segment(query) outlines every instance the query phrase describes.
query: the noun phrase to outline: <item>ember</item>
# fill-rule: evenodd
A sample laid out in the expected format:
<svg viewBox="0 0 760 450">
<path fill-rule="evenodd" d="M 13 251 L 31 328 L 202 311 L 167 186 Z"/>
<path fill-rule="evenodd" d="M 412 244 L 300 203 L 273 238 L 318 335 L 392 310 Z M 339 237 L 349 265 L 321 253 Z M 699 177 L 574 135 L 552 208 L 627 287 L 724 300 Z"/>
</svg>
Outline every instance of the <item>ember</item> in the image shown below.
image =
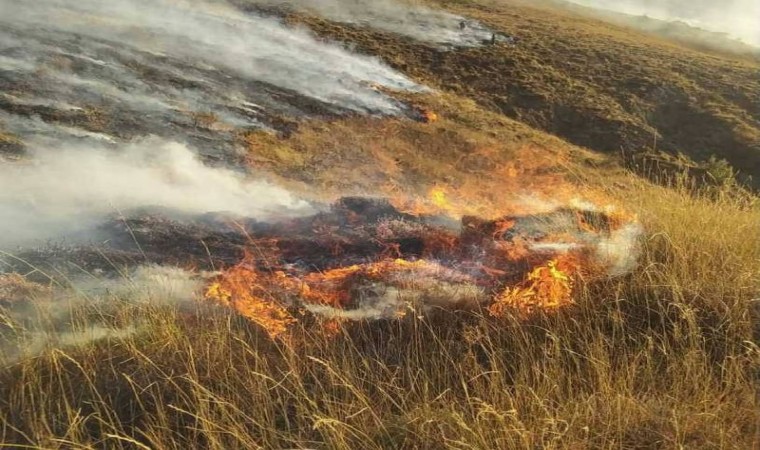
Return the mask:
<svg viewBox="0 0 760 450">
<path fill-rule="evenodd" d="M 432 123 L 437 121 L 438 119 L 438 115 L 434 112 L 430 110 L 423 110 L 421 114 L 422 114 L 423 120 L 426 123 Z"/>
</svg>

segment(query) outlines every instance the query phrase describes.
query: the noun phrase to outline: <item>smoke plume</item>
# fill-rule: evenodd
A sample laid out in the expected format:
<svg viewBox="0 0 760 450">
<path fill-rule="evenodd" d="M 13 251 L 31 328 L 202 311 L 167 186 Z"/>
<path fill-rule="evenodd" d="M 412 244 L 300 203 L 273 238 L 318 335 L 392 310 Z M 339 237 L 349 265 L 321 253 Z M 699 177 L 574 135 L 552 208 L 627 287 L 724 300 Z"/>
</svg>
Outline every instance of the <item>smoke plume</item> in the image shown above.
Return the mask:
<svg viewBox="0 0 760 450">
<path fill-rule="evenodd" d="M 80 346 L 102 339 L 121 339 L 129 337 L 144 328 L 144 324 L 130 319 L 128 314 L 120 323 L 105 323 L 106 318 L 120 315 L 119 309 L 170 307 L 190 310 L 198 296 L 203 283 L 200 277 L 189 272 L 175 267 L 149 265 L 138 267 L 118 279 L 102 279 L 78 277 L 70 280 L 72 285 L 66 289 L 51 289 L 27 281 L 15 275 L 0 275 L 0 364 L 10 364 L 21 359 L 38 355 L 47 349 L 57 349 Z"/>
<path fill-rule="evenodd" d="M 419 5 L 413 5 L 403 1 L 389 0 L 237 0 L 241 3 L 272 6 L 284 6 L 318 14 L 334 21 L 372 27 L 381 30 L 407 36 L 420 41 L 444 45 L 468 47 L 481 45 L 483 41 L 491 38 L 491 31 L 478 22 L 467 20 L 463 17 L 442 11 L 435 10 Z"/>
<path fill-rule="evenodd" d="M 338 45 L 319 41 L 304 29 L 289 28 L 277 20 L 244 13 L 224 1 L 142 0 L 44 0 L 33 2 L 0 0 L 0 115 L 0 130 L 19 138 L 30 158 L 0 165 L 0 249 L 87 231 L 110 213 L 148 206 L 158 206 L 189 214 L 222 211 L 253 217 L 299 214 L 309 208 L 286 191 L 263 182 L 252 181 L 231 170 L 206 167 L 193 154 L 227 157 L 234 143 L 234 129 L 265 127 L 283 117 L 297 117 L 316 111 L 331 113 L 400 114 L 405 106 L 376 87 L 414 91 L 422 88 L 372 57 L 356 55 Z M 195 113 L 210 113 L 203 128 L 193 121 Z M 174 141 L 191 142 L 191 147 Z"/>
<path fill-rule="evenodd" d="M 18 2 L 3 0 L 4 20 L 18 24 L 36 25 L 81 34 L 95 38 L 131 44 L 136 48 L 173 55 L 181 55 L 193 61 L 204 61 L 224 69 L 237 72 L 329 102 L 334 101 L 356 109 L 393 108 L 392 102 L 361 83 L 376 83 L 392 88 L 411 88 L 414 84 L 372 58 L 354 55 L 338 46 L 317 42 L 306 30 L 289 29 L 276 20 L 245 15 L 221 2 L 149 0 L 105 1 L 87 0 L 76 2 L 45 0 L 37 2 Z"/>
<path fill-rule="evenodd" d="M 290 115 L 303 104 L 320 103 L 323 109 L 375 114 L 398 114 L 404 109 L 402 104 L 378 90 L 377 86 L 399 90 L 418 90 L 422 88 L 373 57 L 356 55 L 336 44 L 319 41 L 305 29 L 289 27 L 277 20 L 244 13 L 223 1 L 123 0 L 86 0 L 75 2 L 52 0 L 29 2 L 0 0 L 0 70 L 13 84 L 5 89 L 24 87 L 36 91 L 32 101 L 52 101 L 77 106 L 99 104 L 108 101 L 119 108 L 149 114 L 159 120 L 171 110 L 215 111 L 234 125 L 245 124 L 255 126 L 257 109 L 272 109 L 271 113 Z"/>
<path fill-rule="evenodd" d="M 86 231 L 103 220 L 106 215 L 139 207 L 156 206 L 183 213 L 196 214 L 215 211 L 254 217 L 284 216 L 312 212 L 308 204 L 295 198 L 287 191 L 267 183 L 246 178 L 243 174 L 227 169 L 210 167 L 203 164 L 186 145 L 149 138 L 132 144 L 123 144 L 117 148 L 69 143 L 34 149 L 31 161 L 0 164 L 0 248 Z"/>
</svg>

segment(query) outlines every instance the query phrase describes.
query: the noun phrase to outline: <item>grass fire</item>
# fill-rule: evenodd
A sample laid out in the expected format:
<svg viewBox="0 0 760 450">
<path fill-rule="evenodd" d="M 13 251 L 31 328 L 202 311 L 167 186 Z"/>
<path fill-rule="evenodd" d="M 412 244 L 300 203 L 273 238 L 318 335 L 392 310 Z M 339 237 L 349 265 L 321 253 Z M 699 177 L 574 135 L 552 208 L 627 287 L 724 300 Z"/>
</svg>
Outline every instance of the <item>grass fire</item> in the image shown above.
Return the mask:
<svg viewBox="0 0 760 450">
<path fill-rule="evenodd" d="M 723 14 L 700 0 L 691 12 L 678 0 L 600 10 L 592 1 L 292 0 L 0 0 L 0 449 L 72 449 L 760 449 L 760 344 L 760 69 L 748 2 L 730 1 Z"/>
<path fill-rule="evenodd" d="M 573 285 L 577 280 L 606 276 L 613 267 L 634 265 L 638 235 L 632 235 L 618 255 L 602 255 L 605 245 L 624 229 L 638 226 L 635 222 L 625 223 L 597 211 L 563 208 L 541 214 L 500 217 L 490 220 L 464 216 L 457 222 L 451 217 L 400 212 L 386 199 L 350 197 L 341 199 L 328 210 L 311 217 L 289 220 L 258 231 L 254 228 L 245 230 L 250 243 L 242 261 L 216 277 L 207 288 L 206 298 L 231 307 L 265 329 L 271 337 L 281 336 L 304 313 L 361 320 L 404 317 L 407 312 L 432 308 L 456 308 L 481 309 L 495 316 L 510 314 L 528 315 L 539 310 L 549 312 L 573 304 Z M 430 192 L 431 208 L 451 210 L 441 188 Z"/>
</svg>

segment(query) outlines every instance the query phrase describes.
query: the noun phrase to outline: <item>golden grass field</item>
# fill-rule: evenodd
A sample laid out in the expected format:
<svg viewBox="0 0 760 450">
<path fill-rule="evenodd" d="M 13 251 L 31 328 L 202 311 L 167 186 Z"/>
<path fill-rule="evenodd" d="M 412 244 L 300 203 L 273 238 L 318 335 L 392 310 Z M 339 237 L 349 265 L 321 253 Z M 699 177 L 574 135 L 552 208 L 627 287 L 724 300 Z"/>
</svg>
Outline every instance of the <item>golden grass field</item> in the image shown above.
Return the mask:
<svg viewBox="0 0 760 450">
<path fill-rule="evenodd" d="M 188 306 L 145 306 L 114 295 L 111 302 L 72 307 L 68 314 L 83 327 L 91 315 L 117 326 L 141 322 L 139 332 L 84 345 L 45 349 L 37 356 L 0 364 L 0 448 L 234 449 L 238 448 L 415 449 L 752 449 L 760 445 L 760 201 L 730 177 L 693 171 L 712 155 L 726 159 L 744 175 L 760 176 L 760 91 L 756 61 L 702 52 L 568 13 L 522 5 L 436 2 L 524 38 L 518 47 L 488 47 L 435 56 L 433 49 L 389 35 L 297 16 L 320 34 L 347 40 L 441 91 L 408 98 L 419 107 L 435 111 L 441 119 L 429 124 L 393 119 L 347 118 L 328 123 L 306 121 L 289 138 L 259 133 L 240 133 L 250 167 L 303 194 L 323 199 L 348 194 L 423 195 L 433 186 L 443 187 L 454 205 L 482 215 L 510 207 L 511 194 L 523 190 L 562 200 L 576 196 L 617 204 L 636 216 L 644 228 L 639 265 L 632 273 L 611 279 L 578 279 L 572 308 L 530 317 L 493 317 L 486 311 L 437 311 L 428 315 L 413 313 L 398 321 L 344 322 L 333 337 L 300 322 L 287 339 L 271 340 L 262 329 L 225 309 L 201 302 Z M 689 157 L 663 171 L 644 162 L 633 168 L 619 148 L 629 153 L 680 152 Z M 0 328 L 24 328 L 5 315 L 0 302 Z"/>
</svg>

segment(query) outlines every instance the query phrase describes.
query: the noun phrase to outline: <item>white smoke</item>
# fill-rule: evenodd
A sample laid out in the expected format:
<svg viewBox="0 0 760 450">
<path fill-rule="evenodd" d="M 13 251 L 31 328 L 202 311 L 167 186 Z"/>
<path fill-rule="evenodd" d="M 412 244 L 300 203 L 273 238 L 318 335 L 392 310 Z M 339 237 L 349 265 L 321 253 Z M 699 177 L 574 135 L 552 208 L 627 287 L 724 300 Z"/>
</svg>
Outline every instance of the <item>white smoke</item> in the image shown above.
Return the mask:
<svg viewBox="0 0 760 450">
<path fill-rule="evenodd" d="M 204 285 L 203 279 L 211 275 L 206 273 L 194 274 L 179 267 L 155 265 L 142 265 L 134 269 L 123 278 L 111 279 L 75 280 L 74 285 L 75 290 L 90 296 L 102 296 L 107 295 L 123 299 L 128 299 L 131 304 L 159 306 L 164 305 L 168 306 L 188 304 L 197 299 Z"/>
<path fill-rule="evenodd" d="M 401 277 L 392 277 L 383 283 L 373 283 L 371 288 L 355 299 L 351 308 L 342 308 L 321 304 L 302 304 L 303 308 L 314 314 L 327 318 L 338 318 L 350 320 L 363 320 L 392 319 L 402 317 L 411 311 L 429 312 L 438 309 L 457 309 L 472 310 L 483 304 L 488 299 L 485 292 L 481 287 L 460 280 L 448 281 L 412 270 Z"/>
<path fill-rule="evenodd" d="M 174 307 L 188 309 L 198 299 L 203 283 L 202 277 L 175 267 L 151 265 L 138 267 L 118 279 L 80 278 L 70 280 L 72 287 L 65 289 L 25 289 L 34 294 L 4 298 L 0 290 L 0 364 L 9 364 L 24 358 L 33 357 L 47 350 L 81 346 L 103 339 L 124 339 L 142 330 L 145 325 L 139 320 L 119 325 L 103 323 L 99 318 L 114 316 L 114 308 L 141 308 Z M 103 316 L 103 311 L 111 311 Z"/>
<path fill-rule="evenodd" d="M 584 212 L 606 215 L 612 217 L 621 212 L 613 205 L 599 205 L 581 198 L 573 198 L 568 201 L 556 201 L 526 194 L 518 197 L 518 205 L 539 219 L 531 220 L 529 215 L 517 224 L 525 234 L 533 234 L 538 231 L 545 235 L 541 240 L 528 242 L 530 250 L 547 254 L 563 254 L 587 249 L 594 257 L 594 262 L 605 268 L 608 275 L 617 276 L 629 273 L 636 268 L 640 254 L 640 240 L 644 230 L 640 223 L 634 218 L 616 228 L 614 227 L 607 232 L 593 231 L 577 231 L 577 217 L 573 214 L 553 214 L 568 208 L 579 213 Z"/>
<path fill-rule="evenodd" d="M 228 128 L 238 126 L 265 126 L 256 121 L 260 111 L 278 117 L 297 113 L 302 98 L 362 113 L 397 114 L 403 109 L 402 104 L 376 88 L 421 89 L 414 83 L 374 58 L 356 55 L 335 44 L 320 42 L 304 29 L 290 29 L 279 21 L 245 14 L 222 1 L 138 0 L 29 1 L 0 0 L 0 86 L 7 82 L 14 88 L 0 94 L 0 101 L 14 113 L 0 111 L 0 128 L 22 140 L 31 158 L 15 163 L 0 163 L 0 249 L 87 231 L 110 213 L 147 206 L 159 206 L 186 213 L 225 212 L 258 217 L 307 213 L 309 208 L 282 189 L 229 170 L 204 166 L 184 144 L 149 137 L 129 144 L 119 143 L 118 130 L 130 135 L 157 134 L 173 136 L 195 132 L 184 111 L 210 112 Z M 110 125 L 97 127 L 98 133 L 77 127 L 92 106 Z M 230 151 L 212 144 L 200 144 L 197 153 Z M 215 129 L 206 138 L 225 140 Z M 39 110 L 48 111 L 47 115 L 29 115 Z M 255 114 L 240 113 L 254 108 Z M 49 114 L 59 118 L 51 123 Z"/>
<path fill-rule="evenodd" d="M 156 206 L 184 213 L 226 212 L 251 217 L 286 216 L 313 212 L 308 204 L 296 198 L 287 191 L 265 182 L 250 179 L 241 173 L 222 168 L 205 166 L 188 147 L 179 143 L 148 138 L 141 141 L 115 148 L 79 143 L 70 143 L 32 149 L 32 159 L 0 165 L 0 248 L 85 231 L 101 222 L 107 215 L 139 207 Z"/>
<path fill-rule="evenodd" d="M 529 244 L 529 248 L 534 252 L 553 254 L 564 254 L 585 249 L 589 249 L 593 253 L 594 262 L 605 269 L 607 275 L 614 277 L 628 274 L 636 268 L 640 254 L 640 239 L 642 235 L 643 229 L 637 222 L 631 222 L 618 229 L 611 231 L 608 235 L 602 234 L 580 233 L 572 237 L 579 242 L 553 242 L 549 241 L 533 242 Z"/>
<path fill-rule="evenodd" d="M 594 245 L 596 260 L 604 266 L 610 276 L 620 276 L 631 272 L 637 267 L 639 258 L 641 251 L 640 240 L 644 230 L 642 226 L 636 222 L 631 222 L 619 229 L 612 231 L 608 237 L 601 237 Z"/>
<path fill-rule="evenodd" d="M 80 128 L 58 124 L 53 124 L 46 122 L 38 117 L 25 117 L 13 114 L 7 114 L 0 110 L 0 123 L 4 130 L 19 136 L 32 136 L 34 141 L 41 143 L 46 142 L 50 145 L 55 146 L 61 145 L 61 142 L 72 140 L 90 141 L 112 143 L 116 142 L 114 138 L 106 134 L 91 132 Z"/>
<path fill-rule="evenodd" d="M 0 0 L 0 25 L 5 23 L 14 27 L 26 27 L 73 33 L 95 39 L 127 45 L 143 51 L 185 59 L 195 64 L 205 64 L 207 68 L 227 71 L 299 93 L 318 100 L 360 112 L 380 112 L 391 114 L 399 112 L 399 104 L 371 86 L 377 85 L 400 90 L 418 89 L 415 83 L 384 65 L 378 59 L 354 54 L 337 45 L 318 41 L 306 30 L 288 28 L 277 20 L 244 14 L 223 1 L 141 0 L 83 0 L 75 2 L 60 0 L 43 0 L 31 2 L 11 0 Z M 18 68 L 25 64 L 24 60 L 11 63 Z M 87 83 L 83 80 L 68 79 L 72 83 Z M 89 86 L 94 90 L 106 89 L 102 86 Z"/>
<path fill-rule="evenodd" d="M 715 32 L 724 33 L 747 44 L 760 47 L 760 0 L 731 0 L 725 1 L 695 0 L 672 0 L 664 1 L 642 0 L 628 0 L 612 2 L 600 0 L 570 0 L 571 2 L 585 6 L 627 14 L 639 16 L 646 16 L 656 19 L 668 21 L 680 21 L 696 27 Z"/>
<path fill-rule="evenodd" d="M 356 24 L 407 36 L 420 41 L 439 44 L 468 47 L 481 45 L 484 40 L 490 40 L 492 32 L 481 24 L 447 12 L 433 9 L 417 4 L 393 0 L 243 0 L 244 3 L 263 5 L 287 6 L 318 14 L 333 21 Z"/>
<path fill-rule="evenodd" d="M 134 327 L 115 328 L 96 325 L 89 325 L 66 331 L 47 330 L 43 331 L 28 331 L 21 337 L 15 340 L 13 344 L 5 343 L 6 348 L 3 349 L 6 354 L 4 358 L 0 359 L 0 365 L 8 365 L 25 358 L 29 358 L 37 356 L 48 350 L 73 348 L 85 346 L 94 342 L 109 339 L 123 339 L 135 334 L 138 330 Z"/>
</svg>

